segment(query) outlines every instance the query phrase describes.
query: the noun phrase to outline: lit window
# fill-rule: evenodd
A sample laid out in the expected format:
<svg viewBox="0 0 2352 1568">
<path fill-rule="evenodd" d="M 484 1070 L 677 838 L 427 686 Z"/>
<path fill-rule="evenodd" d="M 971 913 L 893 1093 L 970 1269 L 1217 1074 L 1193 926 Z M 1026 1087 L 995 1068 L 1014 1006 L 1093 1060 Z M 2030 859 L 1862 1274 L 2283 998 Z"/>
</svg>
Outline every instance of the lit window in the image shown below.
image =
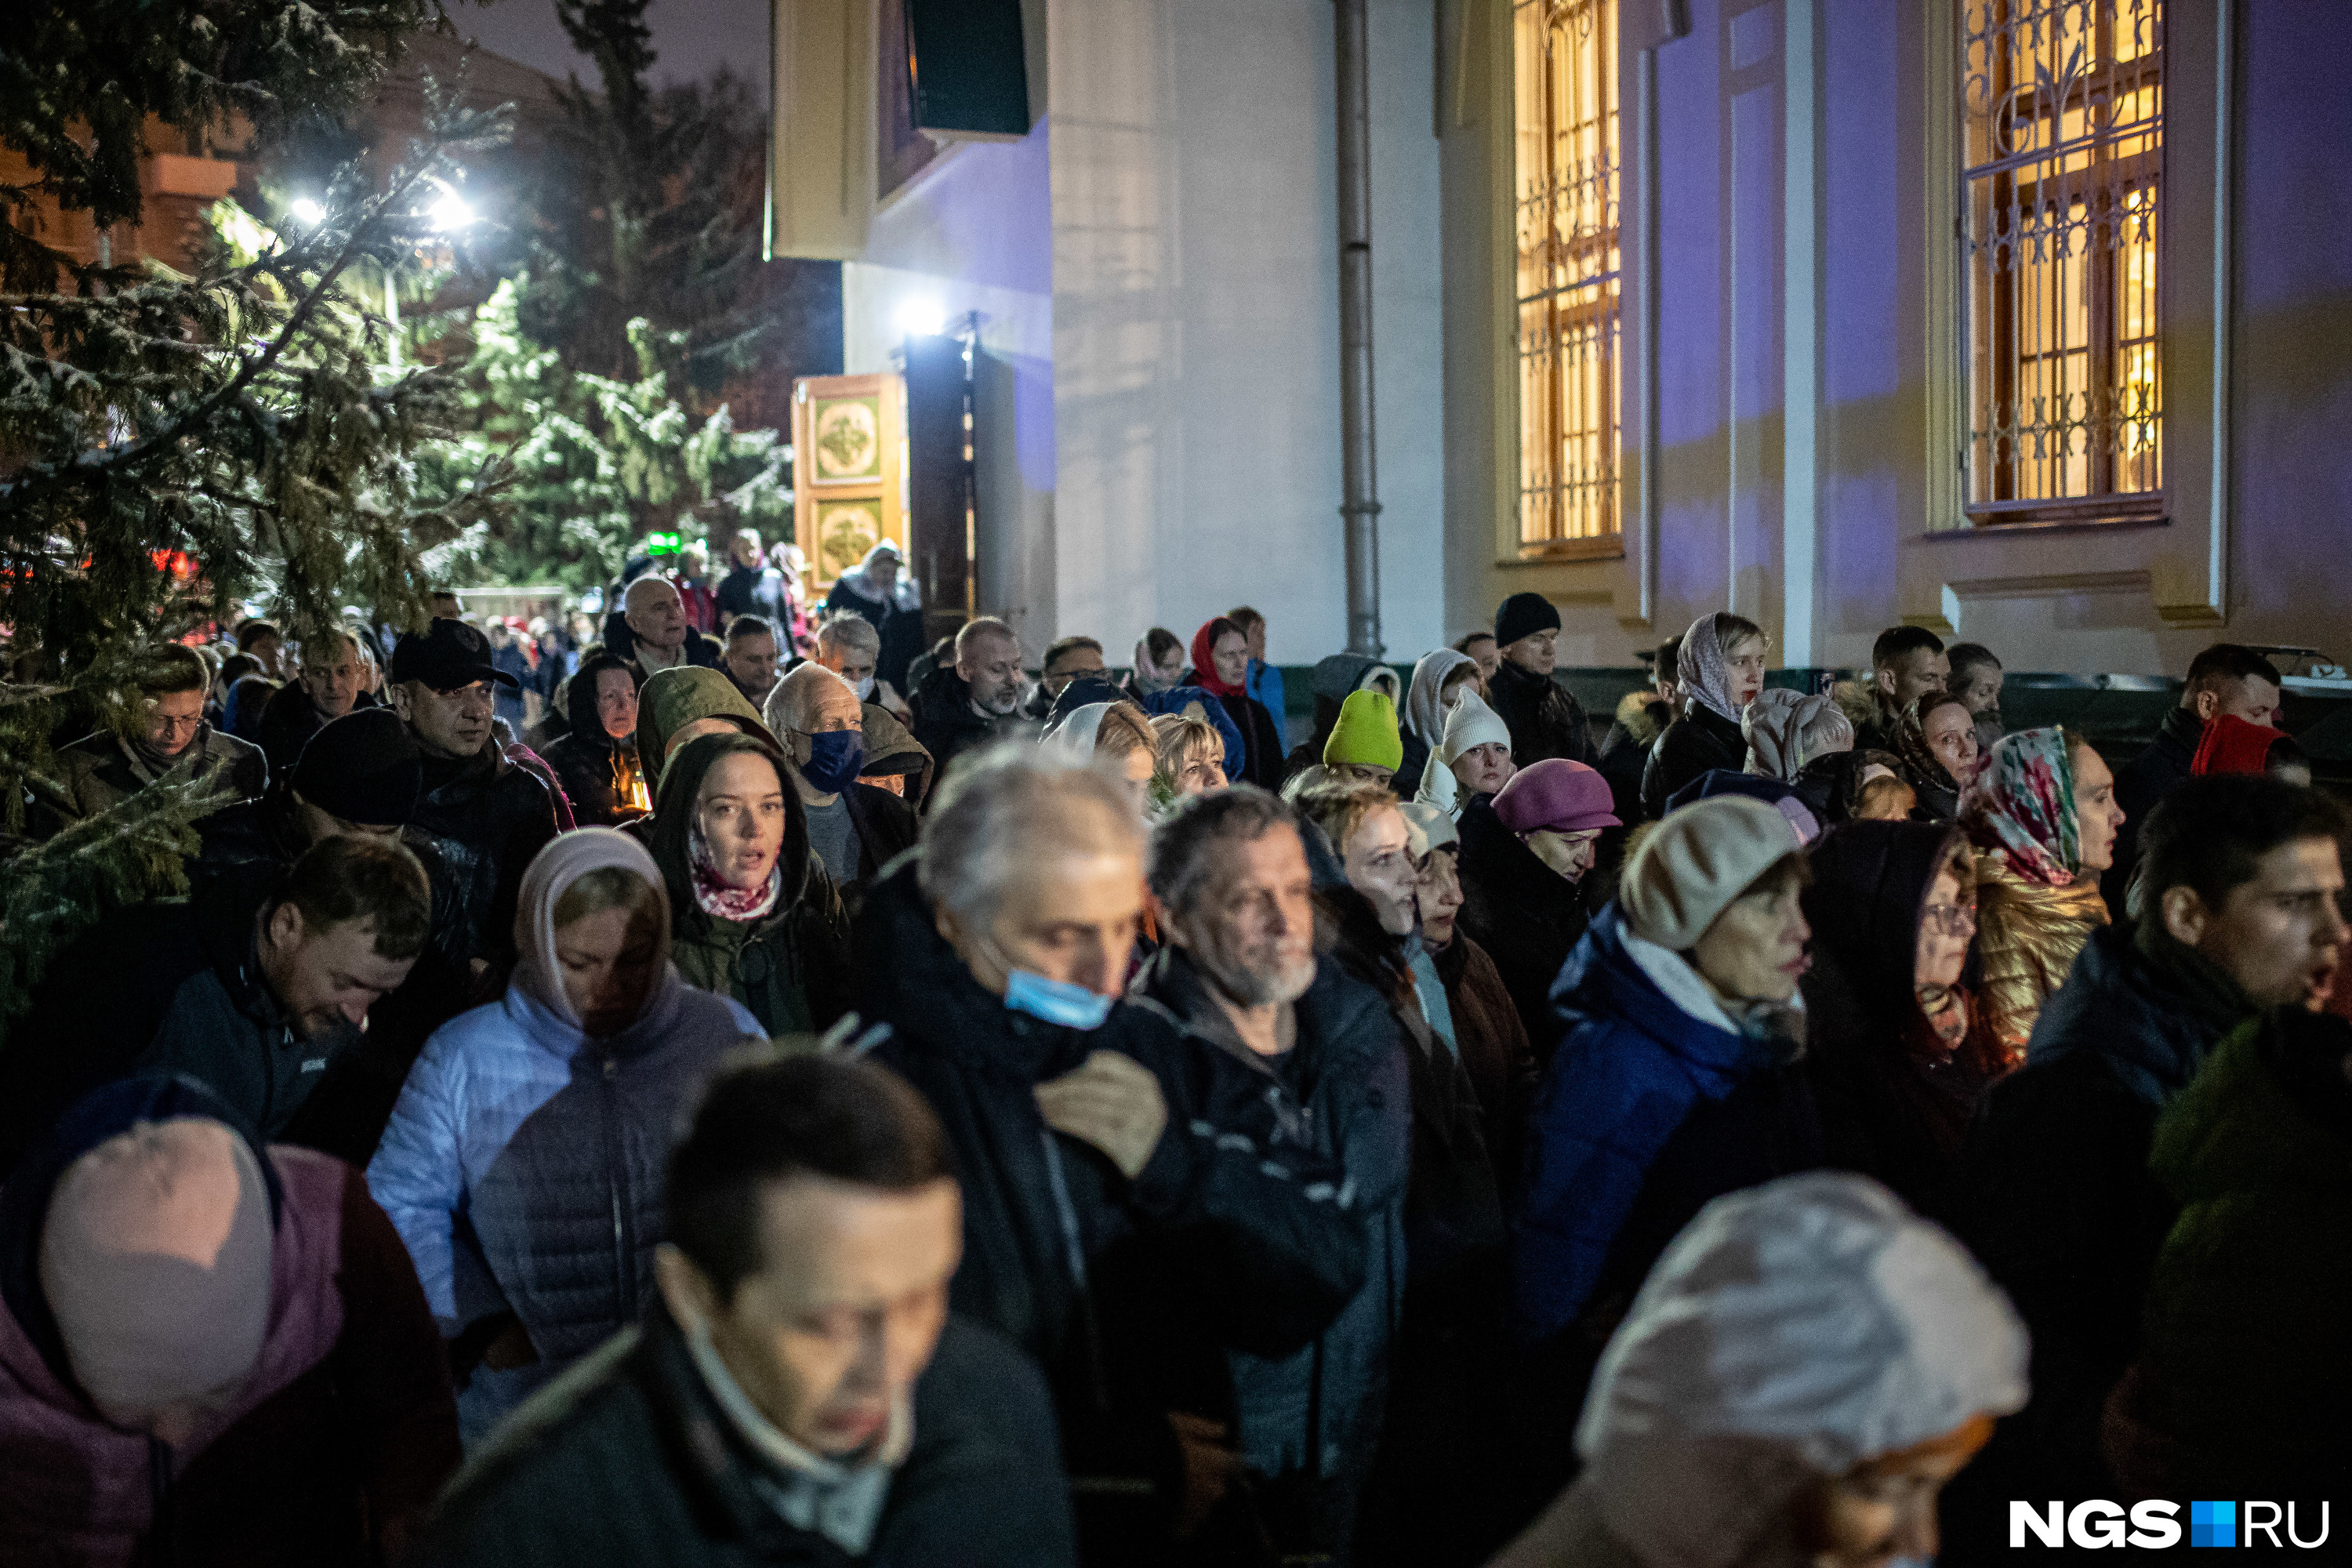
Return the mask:
<svg viewBox="0 0 2352 1568">
<path fill-rule="evenodd" d="M 1977 524 L 2124 520 L 2163 516 L 2158 271 L 2163 142 L 2162 0 L 1964 0 L 1962 22 L 1964 324 L 1971 419 L 1966 455 L 1966 514 Z"/>
<path fill-rule="evenodd" d="M 1519 543 L 1523 556 L 1573 552 L 1570 542 L 1609 538 L 1619 533 L 1618 484 L 1621 440 L 1620 333 L 1621 266 L 1617 0 L 1520 0 L 1515 5 L 1517 260 L 1521 449 Z"/>
</svg>

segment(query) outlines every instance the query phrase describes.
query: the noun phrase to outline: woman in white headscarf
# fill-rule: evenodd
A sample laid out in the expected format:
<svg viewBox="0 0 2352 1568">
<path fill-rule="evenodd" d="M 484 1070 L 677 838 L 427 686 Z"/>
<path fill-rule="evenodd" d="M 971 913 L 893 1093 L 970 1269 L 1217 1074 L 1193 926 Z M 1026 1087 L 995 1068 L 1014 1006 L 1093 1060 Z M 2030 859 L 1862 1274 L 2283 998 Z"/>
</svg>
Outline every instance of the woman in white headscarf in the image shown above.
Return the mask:
<svg viewBox="0 0 2352 1568">
<path fill-rule="evenodd" d="M 1158 765 L 1157 738 L 1140 709 L 1123 701 L 1094 703 L 1071 710 L 1044 734 L 1040 742 L 1048 752 L 1058 752 L 1080 763 L 1090 763 L 1115 774 L 1133 799 L 1139 818 L 1149 822 L 1153 815 L 1152 786 Z"/>
<path fill-rule="evenodd" d="M 1476 663 L 1469 658 L 1449 647 L 1426 653 L 1415 666 L 1402 715 L 1403 760 L 1393 781 L 1393 788 L 1402 797 L 1416 793 L 1427 762 L 1442 743 L 1446 718 L 1463 692 L 1481 689 Z"/>
<path fill-rule="evenodd" d="M 1852 749 L 1855 738 L 1853 724 L 1832 697 L 1826 694 L 1806 694 L 1784 689 L 1760 689 L 1741 714 L 1741 729 L 1748 743 L 1746 773 L 1793 784 L 1803 768 L 1822 756 Z"/>
<path fill-rule="evenodd" d="M 663 1234 L 663 1170 L 677 1118 L 719 1058 L 737 1041 L 765 1033 L 743 1005 L 684 984 L 670 961 L 670 904 L 653 855 L 629 835 L 592 827 L 558 836 L 535 858 L 523 878 L 516 920 L 517 968 L 502 999 L 464 1013 L 432 1035 L 410 1074 L 368 1172 L 369 1188 L 406 1244 L 431 1307 L 462 1363 L 478 1363 L 459 1396 L 460 1428 L 471 1445 L 531 1392 L 637 1317 L 653 1297 L 653 1253 Z"/>
<path fill-rule="evenodd" d="M 1867 1177 L 1818 1171 L 1716 1199 L 1676 1238 L 1647 1278 L 1600 1362 L 1574 1439 L 1585 1470 L 1553 1506 L 1488 1568 L 1922 1568 L 1937 1555 L 1937 1493 L 1983 1446 L 1996 1419 L 2021 1408 L 2026 1395 L 2026 1332 L 2010 1303 L 1958 1243 Z"/>
</svg>

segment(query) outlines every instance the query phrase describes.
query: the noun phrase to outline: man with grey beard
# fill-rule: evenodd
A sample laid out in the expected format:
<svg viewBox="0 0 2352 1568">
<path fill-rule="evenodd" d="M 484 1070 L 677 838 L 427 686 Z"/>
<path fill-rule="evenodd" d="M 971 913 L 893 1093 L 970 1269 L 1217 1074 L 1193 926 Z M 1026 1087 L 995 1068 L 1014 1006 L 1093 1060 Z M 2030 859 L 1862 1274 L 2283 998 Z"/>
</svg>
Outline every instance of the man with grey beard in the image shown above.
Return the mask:
<svg viewBox="0 0 2352 1568">
<path fill-rule="evenodd" d="M 1316 1343 L 1276 1361 L 1232 1352 L 1242 1461 L 1253 1478 L 1269 1531 L 1284 1556 L 1324 1554 L 1346 1562 L 1365 1480 L 1381 1437 L 1392 1329 L 1402 1310 L 1405 1273 L 1403 1209 L 1410 1160 L 1411 1094 L 1403 1044 L 1384 998 L 1316 952 L 1311 873 L 1297 816 L 1272 794 L 1246 785 L 1187 798 L 1154 834 L 1148 876 L 1165 943 L 1129 990 L 1176 1015 L 1199 1049 L 1223 1052 L 1251 1069 L 1230 1081 L 1254 1085 L 1286 1138 L 1337 1162 L 1346 1172 L 1345 1203 L 1370 1245 L 1365 1286 Z M 1201 1114 L 1225 1126 L 1223 1110 L 1210 1107 Z"/>
</svg>

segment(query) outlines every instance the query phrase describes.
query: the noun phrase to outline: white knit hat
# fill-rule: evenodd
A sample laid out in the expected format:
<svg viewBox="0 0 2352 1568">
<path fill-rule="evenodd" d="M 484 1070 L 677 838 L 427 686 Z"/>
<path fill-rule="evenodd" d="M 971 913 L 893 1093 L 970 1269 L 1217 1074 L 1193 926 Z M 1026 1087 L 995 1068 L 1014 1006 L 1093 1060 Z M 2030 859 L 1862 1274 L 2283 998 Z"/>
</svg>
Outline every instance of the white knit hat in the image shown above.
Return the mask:
<svg viewBox="0 0 2352 1568">
<path fill-rule="evenodd" d="M 2024 1405 L 2028 1336 L 2008 1300 L 1958 1243 L 1867 1177 L 1822 1171 L 1781 1180 L 1713 1201 L 1664 1253 L 1601 1357 L 1575 1437 L 1591 1492 L 1612 1534 L 1656 1568 L 1712 1568 L 1739 1561 L 1805 1483 L 1952 1432 L 1978 1415 L 2005 1416 Z"/>
<path fill-rule="evenodd" d="M 1638 936 L 1677 953 L 1690 949 L 1717 916 L 1775 863 L 1803 847 L 1790 821 L 1771 805 L 1745 795 L 1715 795 L 1671 812 L 1646 835 L 1625 864 L 1618 897 L 1627 923 Z"/>
</svg>

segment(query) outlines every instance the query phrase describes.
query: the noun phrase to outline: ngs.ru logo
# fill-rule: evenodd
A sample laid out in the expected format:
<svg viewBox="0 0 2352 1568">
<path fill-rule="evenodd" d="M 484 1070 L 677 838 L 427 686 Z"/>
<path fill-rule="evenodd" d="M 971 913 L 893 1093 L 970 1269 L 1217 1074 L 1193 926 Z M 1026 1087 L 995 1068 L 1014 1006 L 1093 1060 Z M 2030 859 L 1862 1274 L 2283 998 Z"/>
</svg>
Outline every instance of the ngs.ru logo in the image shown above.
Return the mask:
<svg viewBox="0 0 2352 1568">
<path fill-rule="evenodd" d="M 2021 1549 L 2032 1542 L 2047 1547 L 2169 1549 L 2180 1543 L 2179 1504 L 2161 1500 L 2141 1500 L 2128 1509 L 2105 1500 L 2091 1500 L 2071 1506 L 2054 1500 L 2040 1506 L 2013 1500 L 2009 1504 L 2009 1546 Z M 2330 1504 L 2322 1500 L 2317 1506 L 2317 1535 L 2307 1541 L 2300 1536 L 2297 1502 L 2196 1500 L 2189 1505 L 2190 1547 L 2232 1547 L 2254 1545 L 2258 1535 L 2273 1547 L 2316 1548 L 2327 1542 L 2330 1525 Z"/>
</svg>

